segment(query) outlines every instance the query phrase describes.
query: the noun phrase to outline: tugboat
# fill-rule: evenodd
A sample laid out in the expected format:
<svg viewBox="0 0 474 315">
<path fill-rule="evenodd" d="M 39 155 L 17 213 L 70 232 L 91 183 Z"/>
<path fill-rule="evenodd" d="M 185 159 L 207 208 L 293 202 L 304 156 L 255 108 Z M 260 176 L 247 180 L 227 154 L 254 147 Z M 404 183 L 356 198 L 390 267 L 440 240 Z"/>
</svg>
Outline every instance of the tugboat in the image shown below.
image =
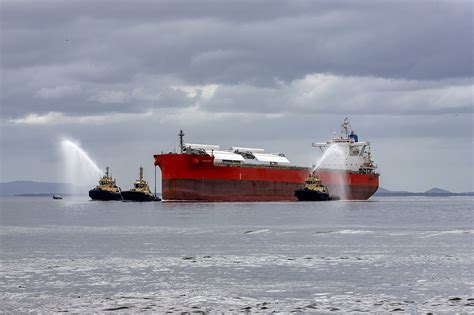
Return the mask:
<svg viewBox="0 0 474 315">
<path fill-rule="evenodd" d="M 322 185 L 320 179 L 313 174 L 310 174 L 305 180 L 305 184 L 303 188 L 296 190 L 294 194 L 299 201 L 328 201 L 337 198 L 331 198 L 325 186 Z"/>
<path fill-rule="evenodd" d="M 160 198 L 151 193 L 148 183 L 143 179 L 143 167 L 139 167 L 139 179 L 134 182 L 134 187 L 127 191 L 122 192 L 123 201 L 137 201 L 141 202 L 146 201 L 160 201 Z"/>
<path fill-rule="evenodd" d="M 109 174 L 109 167 L 106 167 L 106 171 L 105 175 L 101 177 L 99 181 L 99 185 L 89 191 L 89 197 L 93 200 L 109 201 L 110 200 L 122 200 L 121 191 L 119 187 L 117 187 L 116 182 Z"/>
</svg>

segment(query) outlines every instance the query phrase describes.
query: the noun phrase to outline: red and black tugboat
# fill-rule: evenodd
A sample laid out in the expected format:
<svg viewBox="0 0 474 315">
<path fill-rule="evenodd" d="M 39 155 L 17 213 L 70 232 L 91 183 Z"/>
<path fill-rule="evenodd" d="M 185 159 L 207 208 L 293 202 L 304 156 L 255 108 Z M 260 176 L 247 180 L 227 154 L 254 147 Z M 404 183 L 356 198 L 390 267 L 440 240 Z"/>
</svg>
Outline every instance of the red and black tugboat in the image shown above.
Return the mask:
<svg viewBox="0 0 474 315">
<path fill-rule="evenodd" d="M 121 192 L 120 187 L 116 186 L 116 182 L 109 174 L 109 167 L 106 167 L 106 174 L 101 177 L 99 181 L 99 185 L 89 191 L 89 197 L 93 200 L 109 201 L 112 200 L 122 200 Z"/>
<path fill-rule="evenodd" d="M 321 185 L 321 180 L 313 174 L 310 174 L 305 180 L 305 184 L 303 188 L 296 190 L 294 196 L 300 201 L 328 201 L 333 199 L 329 194 L 325 186 Z"/>
<path fill-rule="evenodd" d="M 139 179 L 134 182 L 134 187 L 127 191 L 123 191 L 122 194 L 123 201 L 136 201 L 140 202 L 149 201 L 161 201 L 160 198 L 151 193 L 148 183 L 143 179 L 143 167 L 140 167 L 139 172 Z"/>
</svg>

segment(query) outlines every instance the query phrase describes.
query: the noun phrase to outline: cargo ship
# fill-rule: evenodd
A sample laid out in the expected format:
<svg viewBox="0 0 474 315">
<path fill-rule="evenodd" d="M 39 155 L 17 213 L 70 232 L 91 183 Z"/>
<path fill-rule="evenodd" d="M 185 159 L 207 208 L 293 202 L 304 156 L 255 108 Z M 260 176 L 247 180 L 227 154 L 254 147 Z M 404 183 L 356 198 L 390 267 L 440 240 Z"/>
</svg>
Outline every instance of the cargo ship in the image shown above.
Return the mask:
<svg viewBox="0 0 474 315">
<path fill-rule="evenodd" d="M 313 169 L 306 167 L 292 165 L 284 153 L 267 153 L 264 149 L 241 147 L 232 147 L 224 151 L 217 145 L 183 143 L 184 134 L 181 130 L 179 134 L 180 144 L 180 153 L 154 154 L 155 165 L 160 167 L 162 175 L 162 199 L 166 201 L 296 201 L 295 191 L 301 188 L 309 174 L 316 172 L 321 181 L 328 189 L 331 194 L 340 194 L 340 199 L 368 199 L 378 188 L 378 177 L 373 164 L 368 165 L 371 156 L 367 154 L 368 143 L 359 143 L 348 135 L 317 145 L 324 152 L 324 148 L 332 146 L 331 141 L 346 145 L 351 148 L 358 147 L 360 160 L 356 172 L 339 166 L 333 169 L 331 163 L 320 165 L 324 168 Z"/>
<path fill-rule="evenodd" d="M 191 201 L 295 201 L 294 193 L 301 185 L 312 169 L 305 167 L 292 166 L 283 153 L 266 153 L 263 149 L 239 147 L 232 147 L 227 150 L 221 150 L 218 145 L 210 145 L 183 143 L 184 132 L 180 131 L 180 153 L 171 153 L 154 155 L 155 165 L 160 167 L 162 175 L 162 199 L 167 201 L 172 200 Z"/>
</svg>

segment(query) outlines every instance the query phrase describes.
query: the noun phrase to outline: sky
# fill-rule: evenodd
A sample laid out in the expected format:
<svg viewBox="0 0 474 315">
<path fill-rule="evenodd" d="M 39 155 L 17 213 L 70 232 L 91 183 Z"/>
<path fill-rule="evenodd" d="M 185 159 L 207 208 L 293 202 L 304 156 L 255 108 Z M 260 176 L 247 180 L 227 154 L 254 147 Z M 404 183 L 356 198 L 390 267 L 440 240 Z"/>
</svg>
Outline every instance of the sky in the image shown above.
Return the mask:
<svg viewBox="0 0 474 315">
<path fill-rule="evenodd" d="M 436 1 L 274 1 L 216 1 L 26 0 L 0 0 L 1 86 L 0 181 L 27 180 L 60 182 L 65 180 L 65 161 L 60 149 L 61 139 L 71 139 L 83 148 L 101 169 L 110 166 L 122 189 L 132 186 L 140 165 L 144 166 L 146 179 L 153 181 L 153 154 L 178 149 L 178 131 L 184 129 L 186 142 L 263 148 L 270 152 L 284 152 L 293 164 L 309 166 L 316 163 L 321 154 L 310 143 L 328 140 L 347 116 L 361 141 L 371 141 L 373 157 L 379 169 L 381 187 L 393 190 L 425 191 L 435 186 L 457 192 L 474 191 L 474 77 L 473 73 L 474 47 L 473 32 L 474 2 L 458 0 Z"/>
</svg>

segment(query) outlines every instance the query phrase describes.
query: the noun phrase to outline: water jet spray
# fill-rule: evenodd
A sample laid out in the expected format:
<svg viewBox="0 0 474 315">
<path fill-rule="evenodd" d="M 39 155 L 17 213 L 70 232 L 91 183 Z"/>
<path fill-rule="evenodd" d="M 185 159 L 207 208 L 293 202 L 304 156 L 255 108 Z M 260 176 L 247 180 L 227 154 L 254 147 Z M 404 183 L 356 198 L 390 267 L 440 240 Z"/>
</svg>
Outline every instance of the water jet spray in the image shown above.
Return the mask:
<svg viewBox="0 0 474 315">
<path fill-rule="evenodd" d="M 103 173 L 97 165 L 79 145 L 71 140 L 67 139 L 61 139 L 61 149 L 64 165 L 63 174 L 64 182 L 72 184 L 76 186 L 84 186 L 84 189 L 94 185 L 99 177 L 103 175 Z M 70 193 L 78 193 L 78 191 L 74 191 Z"/>
</svg>

